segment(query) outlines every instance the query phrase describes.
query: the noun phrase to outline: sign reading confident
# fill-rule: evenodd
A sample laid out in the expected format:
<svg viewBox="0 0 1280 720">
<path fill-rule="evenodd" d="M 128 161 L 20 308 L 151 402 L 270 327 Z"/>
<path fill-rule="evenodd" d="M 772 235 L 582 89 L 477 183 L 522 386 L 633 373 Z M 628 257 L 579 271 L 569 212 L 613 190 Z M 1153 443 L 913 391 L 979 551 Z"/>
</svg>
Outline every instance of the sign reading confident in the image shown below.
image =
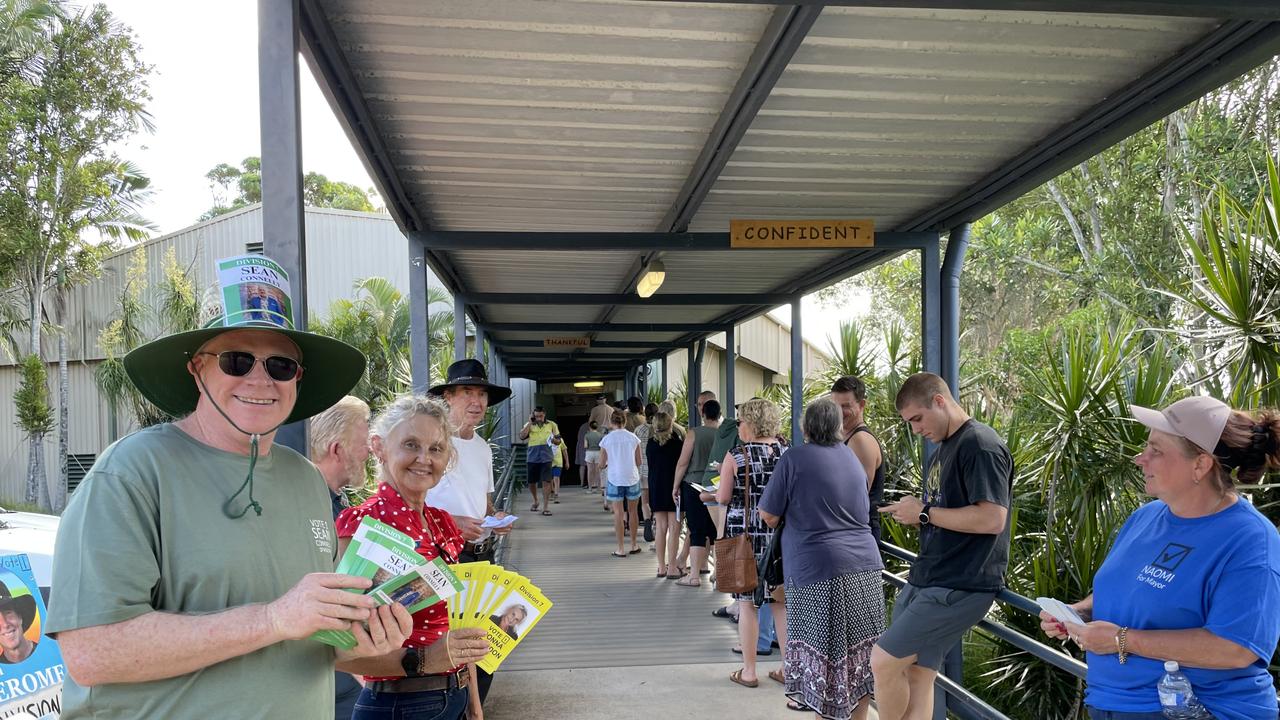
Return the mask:
<svg viewBox="0 0 1280 720">
<path fill-rule="evenodd" d="M 874 221 L 867 220 L 730 220 L 731 248 L 823 248 L 872 247 L 874 243 Z"/>
<path fill-rule="evenodd" d="M 544 338 L 544 348 L 590 348 L 590 339 L 586 337 L 559 337 L 557 338 Z"/>
</svg>

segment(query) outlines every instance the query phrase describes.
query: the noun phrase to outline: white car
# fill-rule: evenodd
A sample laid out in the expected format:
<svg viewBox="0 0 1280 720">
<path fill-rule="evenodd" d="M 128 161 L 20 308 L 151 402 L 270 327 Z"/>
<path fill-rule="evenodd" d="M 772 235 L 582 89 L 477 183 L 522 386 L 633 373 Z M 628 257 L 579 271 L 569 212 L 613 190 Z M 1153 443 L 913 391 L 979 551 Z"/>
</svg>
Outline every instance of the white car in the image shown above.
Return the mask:
<svg viewBox="0 0 1280 720">
<path fill-rule="evenodd" d="M 0 555 L 26 554 L 29 558 L 35 579 L 47 604 L 52 572 L 52 566 L 56 536 L 60 520 L 58 516 L 6 510 L 0 507 Z"/>
</svg>

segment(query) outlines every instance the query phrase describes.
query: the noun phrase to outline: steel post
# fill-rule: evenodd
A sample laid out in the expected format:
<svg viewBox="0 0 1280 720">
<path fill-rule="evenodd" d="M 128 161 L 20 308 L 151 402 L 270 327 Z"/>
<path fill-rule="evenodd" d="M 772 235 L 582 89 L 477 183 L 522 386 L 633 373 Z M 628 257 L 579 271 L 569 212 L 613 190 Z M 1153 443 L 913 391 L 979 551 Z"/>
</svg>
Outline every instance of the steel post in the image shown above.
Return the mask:
<svg viewBox="0 0 1280 720">
<path fill-rule="evenodd" d="M 731 419 L 736 417 L 736 411 L 734 405 L 736 386 L 736 328 L 732 326 L 725 331 L 724 393 L 721 405 L 723 416 Z"/>
<path fill-rule="evenodd" d="M 429 279 L 430 274 L 425 258 L 425 251 L 419 240 L 411 235 L 408 239 L 409 271 L 409 286 L 410 339 L 411 386 L 414 393 L 425 393 L 430 386 L 429 308 L 427 303 Z"/>
<path fill-rule="evenodd" d="M 465 305 L 461 295 L 454 295 L 454 312 L 453 316 L 454 324 L 454 351 L 453 355 L 454 361 L 460 360 L 466 357 L 466 326 Z"/>
<path fill-rule="evenodd" d="M 954 397 L 959 398 L 960 351 L 959 347 L 961 310 L 960 303 L 960 279 L 970 234 L 970 225 L 966 223 L 951 230 L 941 271 L 942 292 L 941 297 L 941 318 L 942 376 L 951 390 Z"/>
<path fill-rule="evenodd" d="M 803 409 L 804 361 L 804 349 L 802 331 L 802 299 L 801 295 L 795 295 L 791 303 L 791 402 L 791 442 L 793 447 L 803 443 L 803 436 L 800 429 Z"/>
<path fill-rule="evenodd" d="M 302 155 L 298 53 L 300 37 L 298 0 L 258 0 L 259 95 L 261 148 L 262 238 L 265 254 L 281 265 L 289 277 L 294 327 L 306 330 L 308 319 L 305 228 L 302 186 Z M 279 429 L 274 441 L 307 455 L 306 423 L 292 423 Z"/>
</svg>

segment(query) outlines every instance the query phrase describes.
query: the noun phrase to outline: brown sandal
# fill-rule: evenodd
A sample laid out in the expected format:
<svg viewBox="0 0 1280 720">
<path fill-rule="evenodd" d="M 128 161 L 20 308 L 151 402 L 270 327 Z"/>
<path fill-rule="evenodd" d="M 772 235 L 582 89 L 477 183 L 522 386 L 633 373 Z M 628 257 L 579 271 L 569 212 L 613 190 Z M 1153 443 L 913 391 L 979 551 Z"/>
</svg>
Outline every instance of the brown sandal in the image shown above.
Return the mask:
<svg viewBox="0 0 1280 720">
<path fill-rule="evenodd" d="M 768 672 L 768 677 L 773 680 L 777 682 L 785 685 L 785 678 L 782 672 L 778 670 L 772 670 Z"/>
<path fill-rule="evenodd" d="M 733 672 L 729 677 L 730 680 L 735 683 L 750 688 L 757 688 L 759 684 L 758 680 L 748 681 L 743 680 L 741 676 L 744 670 L 740 669 Z"/>
</svg>

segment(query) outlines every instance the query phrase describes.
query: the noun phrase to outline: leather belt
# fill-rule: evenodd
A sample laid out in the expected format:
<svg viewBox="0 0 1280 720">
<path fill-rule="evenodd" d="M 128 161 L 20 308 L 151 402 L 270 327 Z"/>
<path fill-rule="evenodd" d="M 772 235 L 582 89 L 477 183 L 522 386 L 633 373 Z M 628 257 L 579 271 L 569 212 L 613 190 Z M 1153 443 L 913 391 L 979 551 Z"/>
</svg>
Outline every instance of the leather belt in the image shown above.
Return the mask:
<svg viewBox="0 0 1280 720">
<path fill-rule="evenodd" d="M 468 672 L 464 669 L 459 672 L 447 675 L 434 675 L 408 678 L 386 681 L 372 681 L 367 684 L 369 691 L 377 693 L 410 693 L 457 689 L 468 687 Z"/>
<path fill-rule="evenodd" d="M 464 550 L 474 555 L 484 555 L 488 553 L 493 549 L 494 543 L 494 539 L 492 536 L 482 541 L 477 543 L 468 542 L 464 543 Z"/>
</svg>

